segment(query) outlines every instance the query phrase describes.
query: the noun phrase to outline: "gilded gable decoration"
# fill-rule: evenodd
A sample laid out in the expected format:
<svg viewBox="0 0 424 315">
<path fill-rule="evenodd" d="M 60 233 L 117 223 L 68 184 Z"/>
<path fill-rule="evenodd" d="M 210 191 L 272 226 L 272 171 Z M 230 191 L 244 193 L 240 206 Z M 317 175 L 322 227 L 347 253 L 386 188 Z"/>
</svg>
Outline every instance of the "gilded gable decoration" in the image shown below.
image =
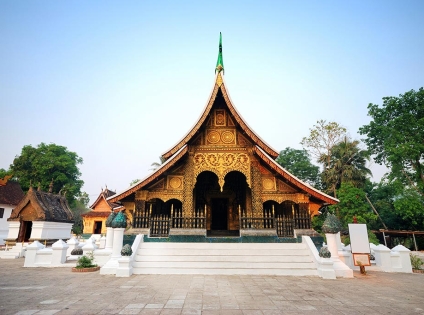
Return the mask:
<svg viewBox="0 0 424 315">
<path fill-rule="evenodd" d="M 272 193 L 263 193 L 262 196 L 262 201 L 265 202 L 271 200 L 276 202 L 280 204 L 285 201 L 291 201 L 298 204 L 307 203 L 309 203 L 309 198 L 307 195 L 300 193 L 289 194 L 285 194 L 277 193 L 278 194 Z"/>
<path fill-rule="evenodd" d="M 225 175 L 232 171 L 239 171 L 246 176 L 247 183 L 250 187 L 250 160 L 249 156 L 245 153 L 196 153 L 194 156 L 194 173 L 195 179 L 202 171 L 210 171 L 214 173 L 218 176 L 218 182 L 220 186 L 222 192 L 225 181 Z"/>
<path fill-rule="evenodd" d="M 233 129 L 212 129 L 214 130 L 209 130 L 208 129 L 206 138 L 208 146 L 209 145 L 235 145 L 236 143 L 236 137 L 235 132 L 237 132 Z"/>
<path fill-rule="evenodd" d="M 262 185 L 264 190 L 271 191 L 275 191 L 276 189 L 276 184 L 275 177 L 262 177 Z"/>
<path fill-rule="evenodd" d="M 168 176 L 168 189 L 175 190 L 182 190 L 183 188 L 183 176 Z"/>
<path fill-rule="evenodd" d="M 164 179 L 159 180 L 157 183 L 156 183 L 149 187 L 149 189 L 157 190 L 158 189 L 163 189 L 165 188 L 165 184 Z"/>
<path fill-rule="evenodd" d="M 141 191 L 136 191 L 135 194 L 135 200 L 147 200 L 147 198 L 149 191 L 145 190 L 139 190 Z"/>
<path fill-rule="evenodd" d="M 291 187 L 287 184 L 280 180 L 278 180 L 278 191 L 284 192 L 287 193 L 296 192 L 296 190 Z"/>
<path fill-rule="evenodd" d="M 226 126 L 226 111 L 222 109 L 219 109 L 215 110 L 215 126 Z"/>
</svg>

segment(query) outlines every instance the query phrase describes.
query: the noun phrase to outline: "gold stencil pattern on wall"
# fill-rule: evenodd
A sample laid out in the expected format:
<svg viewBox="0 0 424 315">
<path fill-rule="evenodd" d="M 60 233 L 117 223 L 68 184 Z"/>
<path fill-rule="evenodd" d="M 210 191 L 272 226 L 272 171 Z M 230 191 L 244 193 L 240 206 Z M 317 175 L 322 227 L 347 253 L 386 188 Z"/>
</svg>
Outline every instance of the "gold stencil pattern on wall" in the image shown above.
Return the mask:
<svg viewBox="0 0 424 315">
<path fill-rule="evenodd" d="M 222 190 L 224 185 L 226 173 L 227 174 L 232 171 L 238 171 L 244 174 L 246 177 L 247 184 L 250 186 L 250 160 L 249 156 L 245 153 L 196 153 L 193 160 L 194 162 L 194 171 L 195 179 L 202 171 L 211 171 L 218 176 L 218 182 Z"/>
</svg>

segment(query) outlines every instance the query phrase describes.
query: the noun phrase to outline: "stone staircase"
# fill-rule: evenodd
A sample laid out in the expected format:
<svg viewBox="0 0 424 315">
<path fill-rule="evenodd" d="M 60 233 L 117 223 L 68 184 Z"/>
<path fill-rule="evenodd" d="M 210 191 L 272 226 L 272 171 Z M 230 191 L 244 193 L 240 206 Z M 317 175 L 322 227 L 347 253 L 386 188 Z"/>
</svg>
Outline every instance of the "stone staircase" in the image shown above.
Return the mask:
<svg viewBox="0 0 424 315">
<path fill-rule="evenodd" d="M 215 243 L 145 242 L 141 242 L 134 259 L 133 274 L 173 274 L 236 275 L 281 275 L 304 276 L 319 276 L 308 246 L 303 243 Z"/>
</svg>

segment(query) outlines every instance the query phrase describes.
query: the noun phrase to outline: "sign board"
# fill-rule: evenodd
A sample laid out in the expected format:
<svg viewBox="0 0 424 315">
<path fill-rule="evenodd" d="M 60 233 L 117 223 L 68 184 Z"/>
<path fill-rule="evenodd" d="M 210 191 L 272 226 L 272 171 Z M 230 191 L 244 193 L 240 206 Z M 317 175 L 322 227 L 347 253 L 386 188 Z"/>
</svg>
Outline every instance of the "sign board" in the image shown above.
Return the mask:
<svg viewBox="0 0 424 315">
<path fill-rule="evenodd" d="M 367 228 L 366 224 L 349 224 L 350 244 L 353 257 L 353 261 L 355 266 L 370 266 L 370 258 L 369 260 L 370 249 Z"/>
</svg>

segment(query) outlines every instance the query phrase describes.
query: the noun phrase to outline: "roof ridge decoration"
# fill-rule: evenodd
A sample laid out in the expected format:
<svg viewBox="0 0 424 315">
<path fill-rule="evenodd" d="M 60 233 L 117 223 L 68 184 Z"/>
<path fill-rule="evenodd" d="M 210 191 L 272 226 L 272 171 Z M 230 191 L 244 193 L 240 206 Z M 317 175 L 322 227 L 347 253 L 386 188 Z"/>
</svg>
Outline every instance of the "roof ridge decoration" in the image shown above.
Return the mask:
<svg viewBox="0 0 424 315">
<path fill-rule="evenodd" d="M 217 70 L 219 74 L 222 71 L 224 74 L 224 67 L 222 51 L 222 35 L 220 31 L 219 49 L 218 57 L 216 66 L 215 71 L 216 74 Z"/>
<path fill-rule="evenodd" d="M 220 48 L 218 58 L 214 84 L 207 102 L 197 121 L 187 134 L 172 147 L 161 155 L 166 159 L 169 159 L 193 138 L 197 133 L 202 125 L 206 120 L 214 103 L 219 91 L 220 90 L 227 106 L 230 112 L 245 133 L 269 155 L 273 158 L 277 158 L 279 153 L 257 135 L 253 129 L 245 122 L 243 117 L 238 112 L 232 102 L 225 84 L 224 77 L 222 53 L 222 43 L 221 32 L 220 35 Z"/>
</svg>

